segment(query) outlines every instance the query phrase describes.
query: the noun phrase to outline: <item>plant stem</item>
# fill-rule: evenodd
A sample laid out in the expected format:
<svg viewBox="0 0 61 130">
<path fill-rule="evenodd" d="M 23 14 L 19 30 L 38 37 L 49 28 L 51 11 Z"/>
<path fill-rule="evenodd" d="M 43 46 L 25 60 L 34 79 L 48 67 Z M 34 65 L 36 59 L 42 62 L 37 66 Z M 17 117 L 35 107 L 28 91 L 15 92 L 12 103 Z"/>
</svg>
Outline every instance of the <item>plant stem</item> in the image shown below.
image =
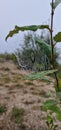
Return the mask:
<svg viewBox="0 0 61 130">
<path fill-rule="evenodd" d="M 53 18 L 54 14 L 53 5 L 54 0 L 52 0 L 52 4 L 51 17 L 51 51 L 52 49 L 51 54 L 51 61 L 53 65 L 53 57 L 54 53 L 53 46 Z"/>
<path fill-rule="evenodd" d="M 51 12 L 51 61 L 53 68 L 54 69 L 55 69 L 54 62 L 54 48 L 53 35 L 53 23 L 54 11 L 54 0 L 52 0 L 52 4 L 51 7 L 52 5 Z M 56 72 L 54 72 L 55 77 L 57 86 L 57 90 L 59 91 L 59 87 L 58 78 Z"/>
</svg>

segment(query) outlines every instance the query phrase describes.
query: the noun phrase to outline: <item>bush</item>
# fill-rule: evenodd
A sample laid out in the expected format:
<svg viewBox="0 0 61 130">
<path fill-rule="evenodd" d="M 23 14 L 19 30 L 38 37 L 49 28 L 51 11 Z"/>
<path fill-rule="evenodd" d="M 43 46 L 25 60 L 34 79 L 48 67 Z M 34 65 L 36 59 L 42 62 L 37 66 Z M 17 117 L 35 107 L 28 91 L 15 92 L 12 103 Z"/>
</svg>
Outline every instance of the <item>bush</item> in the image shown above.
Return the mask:
<svg viewBox="0 0 61 130">
<path fill-rule="evenodd" d="M 44 38 L 40 36 L 36 36 L 35 34 L 29 33 L 28 34 L 24 36 L 24 44 L 21 51 L 20 50 L 19 48 L 15 53 L 18 63 L 21 68 L 33 70 L 39 71 L 42 70 L 48 70 L 50 67 L 50 60 L 46 53 L 45 52 L 43 48 L 42 50 L 42 47 L 37 44 L 36 43 L 35 38 L 39 37 L 40 39 L 45 41 L 46 40 L 47 40 L 47 38 L 45 39 L 46 38 L 42 39 Z M 49 43 L 49 38 L 48 41 Z"/>
</svg>

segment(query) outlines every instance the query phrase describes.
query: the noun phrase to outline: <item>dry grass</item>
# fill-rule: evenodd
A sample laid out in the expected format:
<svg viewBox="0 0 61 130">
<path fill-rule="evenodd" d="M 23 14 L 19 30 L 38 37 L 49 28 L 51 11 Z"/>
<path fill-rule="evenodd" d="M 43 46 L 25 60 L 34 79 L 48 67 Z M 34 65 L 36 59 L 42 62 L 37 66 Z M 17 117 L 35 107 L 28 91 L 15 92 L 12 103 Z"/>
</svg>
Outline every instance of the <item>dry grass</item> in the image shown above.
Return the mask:
<svg viewBox="0 0 61 130">
<path fill-rule="evenodd" d="M 0 117 L 0 130 L 32 130 L 49 130 L 45 121 L 45 119 L 46 113 L 45 113 L 42 111 L 41 111 L 40 107 L 44 101 L 45 101 L 49 98 L 56 98 L 55 90 L 53 86 L 54 86 L 53 83 L 48 84 L 48 83 L 43 82 L 39 80 L 37 81 L 28 81 L 23 80 L 23 76 L 29 74 L 29 72 L 28 71 L 20 70 L 18 68 L 14 63 L 10 62 L 6 62 L 2 63 L 1 61 L 0 66 L 0 104 L 3 104 L 3 110 L 6 110 L 4 106 L 5 103 L 6 105 L 7 111 L 3 112 L 1 113 L 3 113 Z M 25 114 L 22 113 L 22 117 L 20 119 L 20 110 L 24 110 L 25 112 Z M 58 130 L 60 130 L 61 125 L 59 123 Z M 11 115 L 13 117 L 13 121 L 11 117 Z M 17 122 L 18 120 L 19 122 L 19 123 Z M 21 124 L 20 122 L 21 119 Z M 5 69 L 2 69 L 3 68 Z"/>
</svg>

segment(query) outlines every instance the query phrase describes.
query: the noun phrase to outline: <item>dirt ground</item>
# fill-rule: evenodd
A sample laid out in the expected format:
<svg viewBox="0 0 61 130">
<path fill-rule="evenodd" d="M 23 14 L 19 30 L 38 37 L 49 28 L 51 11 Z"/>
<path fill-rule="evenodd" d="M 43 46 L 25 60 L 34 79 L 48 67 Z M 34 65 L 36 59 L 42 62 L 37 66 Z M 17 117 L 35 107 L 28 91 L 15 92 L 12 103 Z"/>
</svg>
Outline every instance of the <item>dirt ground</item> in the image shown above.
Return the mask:
<svg viewBox="0 0 61 130">
<path fill-rule="evenodd" d="M 54 81 L 53 79 L 51 83 L 40 81 L 42 80 L 32 81 L 24 80 L 23 77 L 28 74 L 29 74 L 29 71 L 20 70 L 16 64 L 15 64 L 11 61 L 0 62 L 0 105 L 4 107 L 4 106 L 6 107 L 6 111 L 1 113 L 0 116 L 0 130 L 50 130 L 47 125 L 45 119 L 47 112 L 44 112 L 41 110 L 41 106 L 43 102 L 49 99 L 55 99 L 56 97 L 54 86 Z M 21 127 L 19 122 L 18 124 L 18 118 L 16 123 L 15 119 L 12 119 L 11 114 L 12 116 L 12 112 L 13 106 L 15 108 L 23 109 L 24 111 L 23 119 L 21 118 L 22 119 L 21 124 L 22 124 Z M 61 130 L 61 123 L 59 122 L 58 121 L 58 126 L 56 130 Z M 57 123 L 55 119 L 54 118 L 56 124 Z"/>
</svg>

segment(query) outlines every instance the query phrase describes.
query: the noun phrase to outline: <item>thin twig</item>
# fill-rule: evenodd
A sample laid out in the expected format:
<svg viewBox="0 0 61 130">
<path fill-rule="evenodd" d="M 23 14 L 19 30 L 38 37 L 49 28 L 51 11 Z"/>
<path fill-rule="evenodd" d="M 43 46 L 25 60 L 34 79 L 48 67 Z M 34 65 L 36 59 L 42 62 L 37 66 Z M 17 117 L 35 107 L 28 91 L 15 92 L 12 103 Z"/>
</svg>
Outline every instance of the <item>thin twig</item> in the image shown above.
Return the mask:
<svg viewBox="0 0 61 130">
<path fill-rule="evenodd" d="M 51 61 L 53 69 L 55 69 L 54 62 L 54 48 L 53 35 L 53 23 L 54 11 L 54 0 L 52 0 L 52 3 L 51 8 L 52 6 L 51 11 Z M 58 78 L 56 72 L 54 72 L 55 77 L 57 86 L 57 90 L 59 91 L 59 87 Z"/>
</svg>

